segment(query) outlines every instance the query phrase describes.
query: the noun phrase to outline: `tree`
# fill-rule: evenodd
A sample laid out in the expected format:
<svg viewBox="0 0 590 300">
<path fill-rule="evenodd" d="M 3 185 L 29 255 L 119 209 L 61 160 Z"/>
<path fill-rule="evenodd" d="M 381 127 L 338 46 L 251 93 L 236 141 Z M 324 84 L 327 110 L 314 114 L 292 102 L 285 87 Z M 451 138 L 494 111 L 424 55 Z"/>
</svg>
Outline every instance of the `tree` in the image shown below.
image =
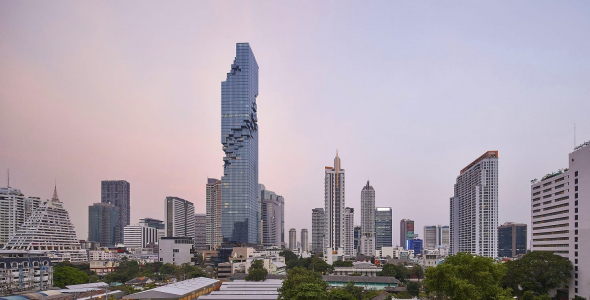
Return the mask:
<svg viewBox="0 0 590 300">
<path fill-rule="evenodd" d="M 289 250 L 284 250 L 280 252 L 279 255 L 285 257 L 285 261 L 288 262 L 293 260 L 297 260 L 299 257 L 291 251 Z"/>
<path fill-rule="evenodd" d="M 407 291 L 410 295 L 414 297 L 418 297 L 420 293 L 420 283 L 411 281 L 407 283 Z"/>
<path fill-rule="evenodd" d="M 382 271 L 378 272 L 376 276 L 393 277 L 403 282 L 407 282 L 406 281 L 410 276 L 410 271 L 404 265 L 400 264 L 390 264 L 386 263 L 382 268 Z"/>
<path fill-rule="evenodd" d="M 329 295 L 329 299 L 332 300 L 356 300 L 356 298 L 348 291 L 344 289 L 340 288 L 338 288 L 330 290 Z"/>
<path fill-rule="evenodd" d="M 159 273 L 167 275 L 172 275 L 176 273 L 176 266 L 169 263 L 166 263 L 161 266 L 159 270 Z"/>
<path fill-rule="evenodd" d="M 418 265 L 414 265 L 409 271 L 411 277 L 414 278 L 420 279 L 423 278 L 424 274 L 424 270 L 423 270 L 422 266 Z"/>
<path fill-rule="evenodd" d="M 584 297 L 579 296 L 575 296 L 572 300 L 586 300 L 586 298 Z"/>
<path fill-rule="evenodd" d="M 500 263 L 495 263 L 493 259 L 464 253 L 458 253 L 458 254 L 450 256 L 442 263 L 435 267 L 428 268 L 426 272 L 426 278 L 424 282 L 428 290 L 436 295 L 437 299 L 444 299 L 463 300 L 476 299 L 485 300 L 512 299 L 511 290 L 505 290 L 500 286 L 500 282 L 506 272 L 506 267 Z"/>
<path fill-rule="evenodd" d="M 407 292 L 401 292 L 399 293 L 394 295 L 394 298 L 397 299 L 411 299 L 414 297 Z"/>
<path fill-rule="evenodd" d="M 287 271 L 287 277 L 283 282 L 281 287 L 279 290 L 279 299 L 325 299 L 328 295 L 326 291 L 328 287 L 328 283 L 323 281 L 320 273 L 305 269 L 302 267 L 297 267 Z M 308 298 L 304 298 L 313 294 L 317 297 Z"/>
<path fill-rule="evenodd" d="M 353 267 L 353 262 L 351 261 L 334 261 L 332 265 L 332 267 Z"/>
<path fill-rule="evenodd" d="M 268 273 L 268 272 L 264 267 L 263 261 L 261 260 L 254 260 L 248 270 L 248 274 L 245 278 L 246 281 L 263 281 L 265 280 Z"/>
<path fill-rule="evenodd" d="M 364 288 L 362 287 L 358 287 L 352 282 L 348 282 L 348 284 L 343 288 L 352 295 L 353 295 L 355 299 L 360 300 L 364 299 L 363 298 Z"/>
<path fill-rule="evenodd" d="M 385 263 L 387 264 L 384 264 L 381 271 L 377 273 L 377 276 L 391 277 L 395 277 L 397 274 L 397 266 L 393 264 Z"/>
<path fill-rule="evenodd" d="M 89 278 L 88 274 L 75 268 L 70 266 L 65 265 L 63 266 L 54 268 L 53 279 L 54 285 L 63 288 L 67 285 L 70 285 L 87 283 Z"/>
<path fill-rule="evenodd" d="M 549 290 L 559 287 L 566 282 L 571 276 L 572 265 L 571 261 L 559 255 L 543 251 L 533 251 L 516 260 L 506 262 L 507 271 L 502 281 L 503 286 L 511 288 L 519 293 L 530 291 L 534 294 L 539 295 L 548 294 Z"/>
</svg>

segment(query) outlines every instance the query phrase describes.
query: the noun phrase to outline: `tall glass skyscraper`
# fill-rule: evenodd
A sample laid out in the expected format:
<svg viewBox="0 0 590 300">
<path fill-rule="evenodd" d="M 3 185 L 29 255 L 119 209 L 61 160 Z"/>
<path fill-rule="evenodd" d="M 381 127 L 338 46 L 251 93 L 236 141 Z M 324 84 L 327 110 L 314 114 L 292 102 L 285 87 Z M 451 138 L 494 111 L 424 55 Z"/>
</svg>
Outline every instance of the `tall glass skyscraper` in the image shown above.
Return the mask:
<svg viewBox="0 0 590 300">
<path fill-rule="evenodd" d="M 377 207 L 375 210 L 375 223 L 376 237 L 376 241 L 375 245 L 376 249 L 380 250 L 384 247 L 392 247 L 392 211 L 391 207 Z"/>
<path fill-rule="evenodd" d="M 256 98 L 258 94 L 258 66 L 250 45 L 246 43 L 237 43 L 236 48 L 236 56 L 225 81 L 221 83 L 221 141 L 225 155 L 224 159 L 224 175 L 221 180 L 222 184 L 222 236 L 224 244 L 257 244 L 260 214 L 258 200 L 258 131 Z"/>
</svg>

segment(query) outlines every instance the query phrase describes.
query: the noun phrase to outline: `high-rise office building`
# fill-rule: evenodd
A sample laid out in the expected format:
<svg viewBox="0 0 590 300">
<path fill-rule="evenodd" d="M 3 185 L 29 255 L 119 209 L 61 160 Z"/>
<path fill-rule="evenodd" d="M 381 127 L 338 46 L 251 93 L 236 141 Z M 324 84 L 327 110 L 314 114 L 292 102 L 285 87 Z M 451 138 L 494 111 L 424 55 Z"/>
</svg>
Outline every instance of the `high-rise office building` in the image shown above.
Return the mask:
<svg viewBox="0 0 590 300">
<path fill-rule="evenodd" d="M 498 151 L 488 151 L 461 170 L 460 174 L 456 179 L 456 183 L 454 187 L 454 196 L 450 198 L 450 254 L 461 252 L 470 253 L 493 258 L 497 257 L 498 198 Z"/>
<path fill-rule="evenodd" d="M 424 226 L 424 241 L 423 239 L 425 249 L 447 248 L 448 249 L 450 245 L 450 231 L 449 226 L 435 225 L 431 226 Z"/>
<path fill-rule="evenodd" d="M 587 251 L 587 245 L 590 245 L 590 141 L 575 147 L 568 157 L 569 168 L 545 175 L 541 180 L 533 180 L 531 186 L 531 214 L 532 232 L 531 251 L 549 251 L 567 258 L 571 261 L 574 268 L 567 288 L 557 292 L 567 293 L 564 298 L 570 299 L 576 296 L 588 297 L 590 293 L 590 270 L 590 251 Z"/>
<path fill-rule="evenodd" d="M 407 241 L 408 249 L 406 250 L 412 250 L 414 251 L 414 255 L 420 255 L 422 254 L 423 246 L 423 240 L 422 240 L 418 238 L 413 238 L 415 239 L 409 240 Z"/>
<path fill-rule="evenodd" d="M 118 208 L 114 205 L 109 203 L 95 203 L 89 207 L 88 214 L 88 242 L 99 242 L 102 247 L 111 247 L 116 245 L 116 238 L 115 240 L 117 224 L 119 224 L 118 220 L 119 214 Z"/>
<path fill-rule="evenodd" d="M 195 250 L 208 250 L 209 248 L 207 244 L 207 238 L 206 240 L 207 234 L 207 221 L 206 214 L 196 214 L 194 215 L 195 221 L 195 232 L 194 236 Z"/>
<path fill-rule="evenodd" d="M 250 45 L 246 43 L 237 43 L 236 48 L 236 56 L 226 79 L 221 85 L 221 141 L 225 155 L 222 182 L 222 232 L 223 242 L 229 244 L 257 244 L 259 237 L 260 206 L 258 202 L 258 133 L 256 96 L 258 96 L 258 66 Z"/>
<path fill-rule="evenodd" d="M 515 257 L 522 254 L 526 254 L 527 248 L 527 226 L 526 224 L 510 222 L 506 222 L 498 227 L 498 256 L 501 257 L 509 257 L 507 258 Z"/>
<path fill-rule="evenodd" d="M 347 256 L 352 257 L 356 256 L 356 252 L 354 250 L 354 209 L 346 206 L 344 216 L 344 254 Z"/>
<path fill-rule="evenodd" d="M 302 251 L 309 252 L 309 246 L 308 235 L 308 231 L 307 229 L 303 229 L 302 228 L 300 237 L 301 241 L 301 245 Z"/>
<path fill-rule="evenodd" d="M 195 227 L 194 206 L 192 202 L 176 197 L 169 197 L 171 196 L 165 198 L 165 223 L 166 237 L 189 237 L 194 239 Z"/>
<path fill-rule="evenodd" d="M 47 253 L 52 262 L 66 261 L 68 260 L 73 263 L 88 261 L 86 250 L 82 249 L 75 232 L 74 227 L 69 218 L 68 212 L 64 209 L 63 204 L 59 199 L 55 187 L 52 199 L 44 201 L 21 226 L 4 247 L 4 250 L 14 250 L 39 251 Z"/>
<path fill-rule="evenodd" d="M 375 192 L 374 188 L 370 185 L 368 180 L 367 183 L 363 188 L 361 192 L 361 236 L 360 247 L 359 252 L 367 256 L 374 256 L 375 254 Z"/>
<path fill-rule="evenodd" d="M 272 191 L 266 190 L 264 185 L 259 184 L 259 188 L 260 194 L 259 198 L 261 202 L 261 224 L 262 245 L 267 246 L 275 246 L 279 247 L 284 245 L 284 198 Z"/>
<path fill-rule="evenodd" d="M 222 244 L 221 223 L 221 205 L 222 201 L 221 190 L 221 180 L 209 178 L 206 185 L 206 244 L 211 249 L 217 249 Z"/>
<path fill-rule="evenodd" d="M 140 222 L 140 223 L 136 225 L 129 225 L 124 228 L 124 243 L 125 247 L 130 248 L 145 248 L 149 244 L 156 244 L 159 242 L 158 235 L 158 229 L 154 227 L 150 227 L 146 222 Z"/>
<path fill-rule="evenodd" d="M 375 249 L 380 250 L 384 247 L 392 247 L 392 211 L 391 207 L 377 207 L 375 210 L 375 233 L 376 238 Z"/>
<path fill-rule="evenodd" d="M 357 253 L 361 253 L 360 249 L 361 235 L 361 226 L 355 225 L 353 231 L 354 229 L 354 249 L 356 252 Z"/>
<path fill-rule="evenodd" d="M 9 187 L 2 187 L 0 190 L 0 247 L 9 241 L 10 238 L 16 233 L 19 228 L 32 214 L 40 205 L 41 201 L 38 197 L 25 197 L 20 190 Z"/>
<path fill-rule="evenodd" d="M 119 214 L 118 220 L 119 224 L 116 226 L 115 233 L 115 243 L 123 243 L 124 229 L 125 226 L 130 225 L 130 183 L 124 180 L 103 180 L 101 183 L 101 203 L 108 203 L 114 205 L 118 208 Z"/>
<path fill-rule="evenodd" d="M 414 239 L 414 221 L 409 219 L 402 219 L 400 222 L 400 246 L 404 247 L 404 249 L 409 250 L 408 245 L 408 241 Z"/>
<path fill-rule="evenodd" d="M 323 254 L 325 227 L 325 216 L 323 208 L 316 208 L 312 210 L 312 247 L 311 251 L 314 253 L 318 253 L 322 252 Z"/>
<path fill-rule="evenodd" d="M 345 170 L 341 168 L 341 162 L 337 152 L 334 161 L 334 167 L 325 166 L 325 207 L 324 212 L 325 222 L 324 249 L 329 247 L 335 250 L 341 248 L 344 250 L 345 236 L 344 232 L 345 192 Z"/>
<path fill-rule="evenodd" d="M 295 228 L 291 228 L 289 231 L 289 249 L 292 250 L 296 250 L 297 246 L 296 230 Z"/>
</svg>

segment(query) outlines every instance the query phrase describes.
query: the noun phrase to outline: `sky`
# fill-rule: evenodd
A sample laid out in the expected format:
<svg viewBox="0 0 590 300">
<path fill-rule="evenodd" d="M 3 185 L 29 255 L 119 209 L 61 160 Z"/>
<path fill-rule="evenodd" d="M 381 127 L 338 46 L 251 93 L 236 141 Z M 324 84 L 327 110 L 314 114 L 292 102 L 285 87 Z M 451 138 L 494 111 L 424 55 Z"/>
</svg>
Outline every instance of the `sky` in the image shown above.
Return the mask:
<svg viewBox="0 0 590 300">
<path fill-rule="evenodd" d="M 177 196 L 193 202 L 197 213 L 205 213 L 205 186 L 208 177 L 220 178 L 223 171 L 220 120 L 221 85 L 234 59 L 236 42 L 249 42 L 259 65 L 259 182 L 286 199 L 286 237 L 290 228 L 311 230 L 311 209 L 324 206 L 324 167 L 332 165 L 337 149 L 346 173 L 346 205 L 355 208 L 355 224 L 360 224 L 360 192 L 368 179 L 376 192 L 376 206 L 393 207 L 393 244 L 399 244 L 399 220 L 412 218 L 420 236 L 424 225 L 449 225 L 449 199 L 460 170 L 488 150 L 499 150 L 499 221 L 530 223 L 530 180 L 567 166 L 567 156 L 574 148 L 574 122 L 577 145 L 590 139 L 590 1 L 405 2 L 397 1 L 16 1 L 0 0 L 0 170 L 10 169 L 10 185 L 27 195 L 51 199 L 54 182 L 75 226 L 79 239 L 87 239 L 89 205 L 100 201 L 100 180 L 128 180 L 131 185 L 131 223 L 145 217 L 164 218 L 164 197 Z"/>
</svg>

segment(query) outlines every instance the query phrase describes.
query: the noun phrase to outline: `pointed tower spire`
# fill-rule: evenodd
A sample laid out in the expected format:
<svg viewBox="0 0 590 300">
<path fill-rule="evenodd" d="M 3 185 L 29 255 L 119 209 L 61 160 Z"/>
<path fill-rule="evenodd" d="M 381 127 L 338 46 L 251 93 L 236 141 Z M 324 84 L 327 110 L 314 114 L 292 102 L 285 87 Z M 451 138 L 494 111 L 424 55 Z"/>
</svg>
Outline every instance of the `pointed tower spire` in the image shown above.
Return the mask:
<svg viewBox="0 0 590 300">
<path fill-rule="evenodd" d="M 53 196 L 51 200 L 54 202 L 59 202 L 59 200 L 57 192 L 56 184 L 55 183 Z"/>
</svg>

